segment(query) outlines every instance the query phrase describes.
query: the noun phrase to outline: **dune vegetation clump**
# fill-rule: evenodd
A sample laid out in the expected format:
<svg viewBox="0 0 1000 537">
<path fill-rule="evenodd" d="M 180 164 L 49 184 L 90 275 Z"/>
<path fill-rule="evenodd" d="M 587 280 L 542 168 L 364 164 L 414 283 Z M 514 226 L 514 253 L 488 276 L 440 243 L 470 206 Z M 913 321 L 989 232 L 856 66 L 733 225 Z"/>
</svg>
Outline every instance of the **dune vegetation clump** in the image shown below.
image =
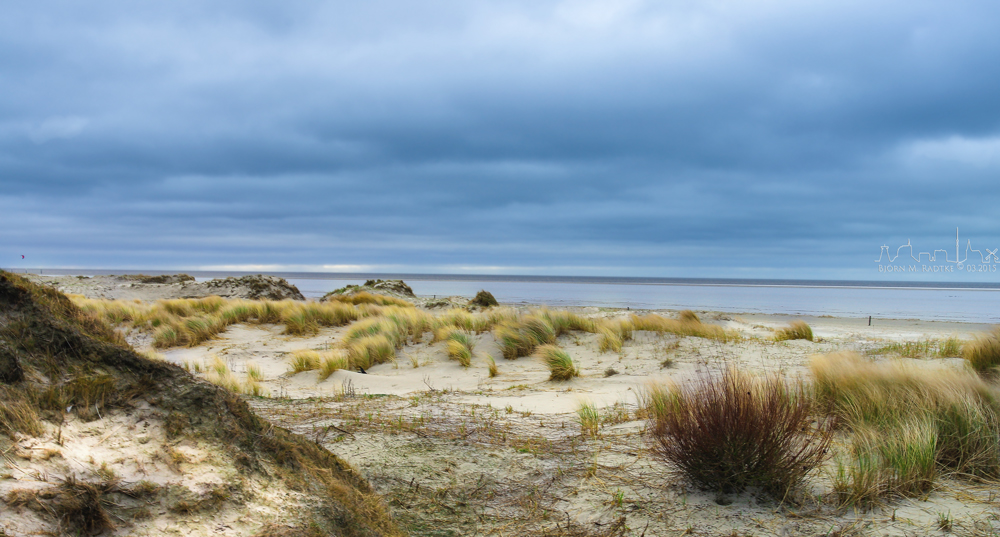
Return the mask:
<svg viewBox="0 0 1000 537">
<path fill-rule="evenodd" d="M 487 308 L 500 305 L 499 304 L 495 297 L 489 292 L 481 289 L 469 303 L 470 306 L 477 306 Z"/>
<path fill-rule="evenodd" d="M 940 472 L 988 478 L 1000 477 L 1000 410 L 996 389 L 971 372 L 941 368 L 918 368 L 895 362 L 876 364 L 851 353 L 839 353 L 814 358 L 811 367 L 814 378 L 814 391 L 819 404 L 835 415 L 851 435 L 851 448 L 848 455 L 839 459 L 835 487 L 845 503 L 871 505 L 893 496 L 917 496 L 931 489 Z"/>
<path fill-rule="evenodd" d="M 321 354 L 320 360 L 319 375 L 319 380 L 325 380 L 337 370 L 347 370 L 351 369 L 349 360 L 345 352 L 341 351 L 330 351 Z"/>
<path fill-rule="evenodd" d="M 912 341 L 892 342 L 867 350 L 865 354 L 874 355 L 894 355 L 909 358 L 922 358 L 935 357 L 942 358 L 962 356 L 963 342 L 954 336 L 942 339 L 934 340 L 930 339 L 918 341 Z"/>
<path fill-rule="evenodd" d="M 413 303 L 400 298 L 386 295 L 372 293 L 365 291 L 361 291 L 350 294 L 338 295 L 336 294 L 330 295 L 325 299 L 328 301 L 338 302 L 356 305 L 363 304 L 374 304 L 384 306 L 415 307 Z"/>
<path fill-rule="evenodd" d="M 558 381 L 564 381 L 569 380 L 580 375 L 580 372 L 569 354 L 557 346 L 553 345 L 544 345 L 537 348 L 536 354 L 543 359 L 550 372 L 550 376 L 549 380 Z"/>
<path fill-rule="evenodd" d="M 661 333 L 668 333 L 683 336 L 689 336 L 717 340 L 725 342 L 739 340 L 739 334 L 728 332 L 720 326 L 712 324 L 703 323 L 694 312 L 686 311 L 681 313 L 680 319 L 669 319 L 656 314 L 634 315 L 630 319 L 635 330 L 640 330 Z"/>
<path fill-rule="evenodd" d="M 505 323 L 494 329 L 494 335 L 505 359 L 511 360 L 532 354 L 538 346 L 555 343 L 556 334 L 550 323 L 542 317 L 528 315 L 518 320 Z"/>
<path fill-rule="evenodd" d="M 601 352 L 613 351 L 614 352 L 621 352 L 624 342 L 632 339 L 634 329 L 634 325 L 630 319 L 608 319 L 595 324 L 596 332 L 600 335 L 599 348 Z"/>
<path fill-rule="evenodd" d="M 293 352 L 291 359 L 290 359 L 292 368 L 291 373 L 298 373 L 318 369 L 320 364 L 320 355 L 318 351 L 312 350 L 298 350 Z"/>
<path fill-rule="evenodd" d="M 161 300 L 151 304 L 121 301 L 107 301 L 76 298 L 76 302 L 83 311 L 100 317 L 113 325 L 152 333 L 154 347 L 161 348 L 180 346 L 194 346 L 212 339 L 234 324 L 285 324 L 284 333 L 290 335 L 309 335 L 317 333 L 320 328 L 342 326 L 382 311 L 340 302 L 310 302 L 228 299 L 213 296 L 199 299 L 177 299 Z"/>
<path fill-rule="evenodd" d="M 1000 326 L 989 333 L 981 336 L 971 342 L 965 344 L 963 348 L 963 357 L 975 371 L 982 373 L 990 372 L 1000 365 Z"/>
<path fill-rule="evenodd" d="M 774 337 L 775 341 L 798 340 L 804 340 L 813 341 L 813 333 L 810 326 L 803 321 L 792 321 L 788 327 L 776 331 Z"/>
<path fill-rule="evenodd" d="M 678 313 L 678 317 L 681 322 L 688 323 L 701 323 L 700 317 L 694 311 L 690 310 L 683 310 Z"/>
<path fill-rule="evenodd" d="M 459 362 L 464 367 L 469 367 L 471 364 L 472 352 L 474 347 L 474 343 L 469 334 L 459 331 L 454 331 L 448 336 L 447 351 L 448 357 Z"/>
<path fill-rule="evenodd" d="M 553 328 L 557 337 L 573 331 L 580 331 L 592 333 L 596 331 L 596 324 L 592 319 L 586 318 L 570 312 L 557 310 L 543 309 L 536 313 L 541 318 L 545 319 Z"/>
<path fill-rule="evenodd" d="M 833 436 L 832 422 L 824 419 L 814 426 L 812 401 L 801 384 L 790 384 L 778 376 L 756 377 L 731 368 L 719 374 L 709 375 L 694 383 L 682 386 L 649 385 L 643 394 L 643 404 L 649 417 L 654 453 L 697 486 L 722 492 L 739 491 L 751 486 L 757 486 L 779 498 L 783 498 L 804 480 L 807 474 L 824 461 Z"/>
</svg>

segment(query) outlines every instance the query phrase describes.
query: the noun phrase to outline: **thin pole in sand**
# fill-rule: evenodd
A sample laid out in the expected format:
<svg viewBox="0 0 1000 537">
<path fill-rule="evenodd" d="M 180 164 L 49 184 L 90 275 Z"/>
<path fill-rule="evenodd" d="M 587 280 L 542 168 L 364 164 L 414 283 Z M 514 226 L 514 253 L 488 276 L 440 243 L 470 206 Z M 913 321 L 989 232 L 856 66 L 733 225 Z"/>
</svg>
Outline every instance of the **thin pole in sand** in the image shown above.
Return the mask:
<svg viewBox="0 0 1000 537">
<path fill-rule="evenodd" d="M 869 326 L 871 326 L 872 320 L 872 316 L 869 316 L 868 325 Z"/>
</svg>

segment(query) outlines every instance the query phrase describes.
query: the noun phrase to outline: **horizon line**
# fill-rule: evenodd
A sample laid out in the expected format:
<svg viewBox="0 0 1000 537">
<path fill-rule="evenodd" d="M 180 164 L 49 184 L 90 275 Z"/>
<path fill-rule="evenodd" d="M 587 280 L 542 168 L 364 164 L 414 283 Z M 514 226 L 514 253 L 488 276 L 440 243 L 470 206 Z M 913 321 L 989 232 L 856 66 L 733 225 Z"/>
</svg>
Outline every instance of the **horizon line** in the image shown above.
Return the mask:
<svg viewBox="0 0 1000 537">
<path fill-rule="evenodd" d="M 938 282 L 910 280 L 887 281 L 881 280 L 712 277 L 596 276 L 568 275 L 444 273 L 374 272 L 339 272 L 272 270 L 141 269 L 119 268 L 1 268 L 0 270 L 44 275 L 43 271 L 51 271 L 52 275 L 102 275 L 147 274 L 152 275 L 187 274 L 198 277 L 214 277 L 239 276 L 260 274 L 295 279 L 342 280 L 371 279 L 406 279 L 418 281 L 490 281 L 497 282 L 510 281 L 530 283 L 574 283 L 636 285 L 676 285 L 734 287 L 786 287 L 892 289 L 899 288 L 932 290 L 937 289 L 1000 290 L 1000 282 L 971 281 L 967 282 Z"/>
</svg>

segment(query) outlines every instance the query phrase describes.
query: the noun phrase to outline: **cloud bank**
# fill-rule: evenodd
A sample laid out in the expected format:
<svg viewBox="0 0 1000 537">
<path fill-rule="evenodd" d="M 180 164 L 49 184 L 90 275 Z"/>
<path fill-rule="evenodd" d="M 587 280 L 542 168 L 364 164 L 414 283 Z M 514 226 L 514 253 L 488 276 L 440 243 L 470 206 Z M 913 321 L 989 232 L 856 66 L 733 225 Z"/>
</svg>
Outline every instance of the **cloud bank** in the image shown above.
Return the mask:
<svg viewBox="0 0 1000 537">
<path fill-rule="evenodd" d="M 855 1 L 655 2 L 401 2 L 173 2 L 159 6 L 99 0 L 84 5 L 66 1 L 6 6 L 0 33 L 0 265 L 66 267 L 198 268 L 211 266 L 370 267 L 372 271 L 877 279 L 874 262 L 882 244 L 948 248 L 956 227 L 981 246 L 1000 246 L 1000 181 L 1000 35 L 994 30 L 1000 6 L 990 2 Z"/>
</svg>

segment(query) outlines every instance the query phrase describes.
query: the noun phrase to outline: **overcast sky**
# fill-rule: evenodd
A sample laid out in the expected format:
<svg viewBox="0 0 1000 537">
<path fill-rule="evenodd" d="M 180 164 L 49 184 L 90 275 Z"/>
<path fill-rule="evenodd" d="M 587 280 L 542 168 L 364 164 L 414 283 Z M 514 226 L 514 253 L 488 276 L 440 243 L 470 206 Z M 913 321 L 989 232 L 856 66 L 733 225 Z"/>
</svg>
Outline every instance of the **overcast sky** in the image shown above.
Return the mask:
<svg viewBox="0 0 1000 537">
<path fill-rule="evenodd" d="M 230 269 L 583 275 L 895 279 L 876 270 L 882 244 L 895 251 L 909 239 L 916 250 L 955 249 L 955 228 L 982 253 L 1000 246 L 1000 7 L 996 1 L 561 1 L 323 1 L 7 2 L 0 24 L 0 266 L 165 269 Z M 918 278 L 997 281 L 1000 275 L 962 273 Z"/>
</svg>

